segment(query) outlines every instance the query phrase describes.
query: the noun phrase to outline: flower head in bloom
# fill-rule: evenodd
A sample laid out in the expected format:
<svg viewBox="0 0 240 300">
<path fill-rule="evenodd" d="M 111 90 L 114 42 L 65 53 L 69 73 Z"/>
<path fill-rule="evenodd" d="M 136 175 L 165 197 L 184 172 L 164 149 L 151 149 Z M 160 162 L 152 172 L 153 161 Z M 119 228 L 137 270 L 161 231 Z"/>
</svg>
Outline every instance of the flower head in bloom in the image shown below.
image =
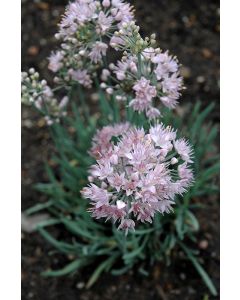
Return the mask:
<svg viewBox="0 0 240 300">
<path fill-rule="evenodd" d="M 169 55 L 168 51 L 163 52 L 158 48 L 154 48 L 151 44 L 155 43 L 154 35 L 149 38 L 142 39 L 139 33 L 139 27 L 132 22 L 128 24 L 124 24 L 122 29 L 115 33 L 111 39 L 110 45 L 115 49 L 124 51 L 122 58 L 115 65 L 111 64 L 109 67 L 113 74 L 113 79 L 115 79 L 115 85 L 111 86 L 113 93 L 126 99 L 130 96 L 132 99 L 129 104 L 132 109 L 140 113 L 144 112 L 149 119 L 155 119 L 161 115 L 159 107 L 160 103 L 167 107 L 172 109 L 176 106 L 180 93 L 183 88 L 183 80 L 179 72 L 179 65 L 176 57 Z M 116 90 L 114 91 L 115 86 Z"/>
<path fill-rule="evenodd" d="M 61 48 L 50 56 L 49 61 L 49 69 L 56 74 L 55 81 L 62 85 L 67 82 L 70 86 L 74 80 L 86 87 L 91 85 L 84 80 L 75 80 L 74 78 L 84 71 L 91 75 L 91 77 L 95 77 L 99 68 L 103 66 L 103 58 L 106 54 L 106 51 L 111 40 L 111 37 L 116 29 L 121 29 L 123 23 L 134 19 L 132 6 L 121 0 L 110 1 L 80 0 L 75 0 L 68 5 L 66 9 L 63 17 L 59 25 L 59 31 L 56 35 L 57 39 L 61 40 Z M 75 76 L 69 76 L 69 70 L 74 71 Z M 87 81 L 92 81 L 92 78 Z"/>
<path fill-rule="evenodd" d="M 192 150 L 188 143 L 185 139 L 177 140 L 175 131 L 169 127 L 165 127 L 161 124 L 153 125 L 147 133 L 141 128 L 132 127 L 128 124 L 120 124 L 112 127 L 108 126 L 97 132 L 93 140 L 93 146 L 90 153 L 96 158 L 96 163 L 90 169 L 91 184 L 83 189 L 82 193 L 84 197 L 90 199 L 92 207 L 90 209 L 93 217 L 111 219 L 119 224 L 118 228 L 127 231 L 134 228 L 137 221 L 146 222 L 151 222 L 156 212 L 165 213 L 171 212 L 175 196 L 184 193 L 192 183 L 193 179 L 193 175 L 190 166 L 192 154 Z"/>
<path fill-rule="evenodd" d="M 52 90 L 47 84 L 46 80 L 39 80 L 39 74 L 32 67 L 27 74 L 27 72 L 22 72 L 22 102 L 27 105 L 32 105 L 44 115 L 45 115 L 45 119 L 48 125 L 52 125 L 54 123 L 59 121 L 61 117 L 66 115 L 66 108 L 68 101 L 68 97 L 66 96 L 62 98 L 60 102 L 55 98 Z"/>
</svg>

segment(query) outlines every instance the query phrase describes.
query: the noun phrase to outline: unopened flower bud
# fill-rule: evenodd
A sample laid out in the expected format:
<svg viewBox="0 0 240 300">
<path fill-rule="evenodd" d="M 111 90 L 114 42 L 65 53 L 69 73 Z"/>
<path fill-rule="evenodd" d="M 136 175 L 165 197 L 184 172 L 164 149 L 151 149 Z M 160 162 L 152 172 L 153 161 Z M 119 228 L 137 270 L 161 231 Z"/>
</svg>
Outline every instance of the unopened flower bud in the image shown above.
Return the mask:
<svg viewBox="0 0 240 300">
<path fill-rule="evenodd" d="M 61 101 L 59 105 L 60 110 L 61 109 L 64 108 L 67 104 L 69 100 L 68 96 L 64 96 Z"/>
<path fill-rule="evenodd" d="M 71 38 L 73 39 L 71 40 L 73 44 L 75 44 L 79 41 L 75 38 Z"/>
<path fill-rule="evenodd" d="M 111 13 L 113 16 L 117 16 L 116 15 L 118 11 L 118 9 L 117 8 L 113 8 L 112 10 L 111 8 Z"/>
<path fill-rule="evenodd" d="M 177 163 L 178 163 L 178 159 L 174 157 L 171 159 L 171 165 L 173 165 Z"/>
<path fill-rule="evenodd" d="M 56 76 L 55 76 L 53 80 L 55 84 L 56 83 L 59 83 L 60 82 L 60 78 Z"/>
<path fill-rule="evenodd" d="M 84 56 L 86 52 L 85 50 L 80 50 L 79 53 L 81 56 Z"/>
<path fill-rule="evenodd" d="M 32 87 L 35 88 L 37 87 L 37 85 L 36 81 L 33 81 L 32 83 Z"/>
<path fill-rule="evenodd" d="M 58 33 L 57 34 L 56 32 L 55 37 L 58 41 L 61 37 L 62 36 Z"/>
<path fill-rule="evenodd" d="M 47 82 L 44 78 L 41 82 L 42 87 L 43 86 L 46 86 L 47 84 Z"/>
<path fill-rule="evenodd" d="M 112 95 L 113 93 L 113 89 L 111 88 L 107 88 L 106 91 L 109 95 Z"/>
<path fill-rule="evenodd" d="M 156 44 L 156 40 L 152 40 L 150 41 L 151 45 L 155 45 Z"/>
<path fill-rule="evenodd" d="M 100 1 L 95 1 L 95 3 L 96 7 L 100 7 L 101 6 Z"/>
<path fill-rule="evenodd" d="M 30 68 L 29 71 L 30 74 L 34 74 L 35 73 L 35 69 L 34 68 Z"/>
<path fill-rule="evenodd" d="M 122 96 L 118 95 L 117 94 L 116 99 L 118 101 L 120 101 L 124 98 Z"/>
<path fill-rule="evenodd" d="M 117 208 L 120 209 L 121 209 L 127 206 L 126 205 L 122 200 L 117 200 L 116 204 L 117 202 Z"/>
<path fill-rule="evenodd" d="M 112 42 L 110 44 L 112 48 L 116 48 L 117 46 L 117 44 Z"/>
<path fill-rule="evenodd" d="M 102 4 L 104 8 L 105 7 L 109 7 L 111 3 L 110 4 L 110 0 L 103 0 Z"/>
<path fill-rule="evenodd" d="M 110 74 L 110 71 L 107 69 L 103 69 L 102 73 L 101 78 L 103 81 L 107 81 L 108 78 Z"/>
<path fill-rule="evenodd" d="M 110 65 L 109 63 L 109 68 L 112 70 L 116 69 L 115 68 L 115 66 L 112 62 Z"/>
<path fill-rule="evenodd" d="M 130 63 L 130 68 L 131 72 L 136 73 L 137 73 L 137 67 L 135 63 L 133 62 Z"/>
<path fill-rule="evenodd" d="M 88 180 L 89 182 L 93 182 L 94 180 L 93 176 L 88 176 Z"/>
<path fill-rule="evenodd" d="M 28 76 L 27 72 L 22 72 L 21 74 L 23 79 L 24 79 Z"/>
<path fill-rule="evenodd" d="M 106 82 L 105 84 L 104 82 L 100 84 L 100 87 L 104 89 L 107 87 Z"/>
</svg>

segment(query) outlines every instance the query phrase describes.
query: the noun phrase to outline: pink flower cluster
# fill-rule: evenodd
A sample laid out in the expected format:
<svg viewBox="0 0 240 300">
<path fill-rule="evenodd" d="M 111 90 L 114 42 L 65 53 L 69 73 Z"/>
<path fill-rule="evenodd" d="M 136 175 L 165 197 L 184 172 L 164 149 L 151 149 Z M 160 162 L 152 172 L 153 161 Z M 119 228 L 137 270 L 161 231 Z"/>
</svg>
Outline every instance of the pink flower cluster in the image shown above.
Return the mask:
<svg viewBox="0 0 240 300">
<path fill-rule="evenodd" d="M 161 123 L 151 127 L 147 133 L 141 128 L 137 128 L 133 127 L 128 124 L 119 124 L 112 127 L 108 126 L 97 132 L 93 140 L 93 146 L 90 153 L 96 158 L 96 164 L 91 167 L 89 179 L 91 183 L 82 190 L 82 195 L 86 198 L 90 199 L 92 207 L 90 209 L 92 216 L 98 219 L 102 218 L 111 219 L 115 222 L 120 222 L 119 229 L 123 229 L 127 233 L 129 229 L 134 229 L 136 220 L 143 222 L 151 222 L 156 212 L 165 213 L 171 212 L 174 201 L 174 197 L 179 194 L 183 194 L 193 181 L 193 174 L 189 166 L 192 162 L 192 149 L 186 140 L 176 138 L 176 132 L 169 127 L 164 127 Z"/>
<path fill-rule="evenodd" d="M 74 35 L 78 32 L 78 30 L 86 25 L 92 24 L 96 24 L 97 33 L 103 35 L 110 29 L 112 25 L 116 25 L 119 30 L 124 22 L 128 22 L 134 19 L 132 6 L 122 0 L 105 0 L 101 2 L 92 0 L 77 0 L 69 4 L 65 12 L 64 18 L 60 24 L 60 29 L 59 34 L 64 38 L 69 38 L 69 36 Z"/>
<path fill-rule="evenodd" d="M 144 112 L 149 119 L 153 119 L 159 117 L 161 114 L 159 108 L 160 101 L 165 106 L 169 108 L 173 108 L 176 106 L 178 98 L 180 97 L 180 92 L 183 88 L 183 81 L 179 71 L 179 65 L 177 59 L 168 54 L 168 52 L 163 52 L 159 49 L 150 47 L 143 50 L 138 55 L 126 54 L 123 56 L 122 60 L 118 61 L 115 65 L 111 64 L 110 67 L 115 77 L 116 86 L 111 86 L 118 99 L 122 100 L 126 99 L 125 95 L 129 93 L 129 87 L 131 87 L 131 94 L 132 99 L 129 104 L 136 112 Z"/>
<path fill-rule="evenodd" d="M 69 84 L 77 82 L 87 88 L 91 88 L 92 82 L 91 77 L 96 75 L 96 71 L 103 63 L 103 59 L 106 55 L 110 39 L 116 29 L 121 29 L 123 23 L 133 21 L 133 7 L 121 0 L 105 0 L 101 2 L 92 0 L 76 0 L 68 5 L 62 20 L 59 26 L 59 32 L 55 36 L 62 41 L 61 48 L 55 52 L 53 52 L 49 58 L 49 69 L 57 74 L 55 78 L 55 82 L 68 82 Z"/>
</svg>

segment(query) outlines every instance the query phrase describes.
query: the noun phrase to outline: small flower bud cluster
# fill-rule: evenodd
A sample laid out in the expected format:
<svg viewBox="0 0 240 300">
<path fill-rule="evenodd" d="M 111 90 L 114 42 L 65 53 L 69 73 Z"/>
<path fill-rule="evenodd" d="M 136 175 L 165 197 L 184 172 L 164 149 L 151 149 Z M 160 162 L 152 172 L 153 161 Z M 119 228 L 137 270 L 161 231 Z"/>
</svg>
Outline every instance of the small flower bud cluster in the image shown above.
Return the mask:
<svg viewBox="0 0 240 300">
<path fill-rule="evenodd" d="M 148 37 L 147 36 L 144 40 L 142 37 L 139 32 L 140 28 L 140 27 L 136 25 L 134 21 L 133 21 L 126 23 L 125 21 L 122 25 L 122 28 L 119 30 L 114 32 L 114 34 L 110 41 L 110 44 L 115 50 L 126 51 L 132 54 L 137 54 L 142 52 L 145 48 L 153 46 L 156 44 L 156 38 L 155 34 L 152 34 L 150 38 Z"/>
<path fill-rule="evenodd" d="M 92 207 L 90 210 L 95 218 L 99 219 L 101 218 L 112 219 L 114 223 L 119 222 L 119 229 L 123 229 L 127 233 L 129 229 L 134 229 L 136 220 L 143 222 L 151 222 L 156 212 L 165 213 L 171 212 L 175 196 L 183 194 L 193 181 L 193 174 L 189 166 L 192 162 L 192 150 L 188 143 L 185 139 L 176 139 L 176 132 L 169 127 L 165 128 L 161 123 L 151 127 L 147 133 L 144 129 L 132 127 L 128 124 L 120 124 L 112 127 L 108 126 L 97 133 L 93 140 L 93 146 L 91 150 L 92 155 L 96 158 L 96 164 L 91 167 L 89 179 L 91 183 L 82 190 L 82 195 L 86 198 L 90 199 Z"/>
<path fill-rule="evenodd" d="M 47 84 L 46 80 L 39 80 L 39 73 L 32 68 L 28 72 L 22 72 L 22 76 L 21 80 L 22 84 L 21 91 L 22 89 L 22 103 L 28 105 L 32 105 L 45 116 L 45 119 L 48 125 L 52 125 L 55 122 L 59 122 L 60 117 L 67 115 L 65 109 L 68 102 L 68 97 L 65 96 L 60 102 L 55 98 L 52 90 Z"/>
<path fill-rule="evenodd" d="M 148 47 L 150 48 L 145 48 L 137 55 L 128 54 L 126 51 L 121 60 L 115 64 L 111 64 L 109 68 L 112 72 L 116 85 L 111 87 L 117 98 L 123 100 L 126 99 L 126 94 L 131 98 L 129 105 L 134 110 L 140 112 L 144 112 L 149 119 L 153 119 L 159 117 L 161 114 L 159 108 L 158 109 L 160 103 L 169 108 L 174 108 L 180 95 L 180 92 L 183 88 L 183 81 L 179 71 L 179 65 L 176 57 L 172 57 L 167 51 L 163 52 L 158 48 Z M 106 89 L 110 87 L 105 85 Z"/>
<path fill-rule="evenodd" d="M 92 77 L 96 76 L 96 72 L 103 64 L 103 57 L 105 57 L 107 52 L 109 41 L 115 30 L 122 28 L 122 24 L 130 21 L 134 19 L 132 6 L 121 0 L 106 0 L 101 2 L 92 0 L 76 0 L 68 5 L 62 20 L 59 26 L 59 33 L 56 34 L 56 38 L 62 41 L 61 49 L 52 53 L 49 59 L 49 69 L 56 73 L 55 82 L 66 82 L 70 85 L 77 82 L 87 88 L 90 88 L 92 84 Z"/>
</svg>

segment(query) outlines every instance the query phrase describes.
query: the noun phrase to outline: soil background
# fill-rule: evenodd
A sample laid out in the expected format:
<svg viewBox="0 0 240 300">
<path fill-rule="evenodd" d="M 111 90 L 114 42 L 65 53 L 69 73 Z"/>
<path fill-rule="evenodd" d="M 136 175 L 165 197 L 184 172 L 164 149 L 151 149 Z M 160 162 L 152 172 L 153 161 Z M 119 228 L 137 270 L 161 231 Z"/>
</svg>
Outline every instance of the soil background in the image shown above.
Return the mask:
<svg viewBox="0 0 240 300">
<path fill-rule="evenodd" d="M 155 299 L 170 300 L 202 300 L 219 299 L 210 296 L 208 290 L 191 264 L 178 258 L 170 267 L 166 267 L 160 263 L 155 265 L 150 272 L 149 278 L 138 275 L 134 270 L 128 274 L 118 277 L 104 274 L 92 289 L 86 290 L 84 286 L 93 269 L 88 269 L 65 278 L 52 278 L 44 279 L 39 273 L 49 268 L 61 268 L 66 261 L 65 257 L 60 254 L 50 255 L 51 248 L 39 234 L 22 232 L 22 299 L 45 300 L 135 300 L 151 300 Z M 200 1 L 172 0 L 135 0 L 130 2 L 135 5 L 137 20 L 141 27 L 144 34 L 156 33 L 161 48 L 175 54 L 183 66 L 182 71 L 187 89 L 181 99 L 181 103 L 200 100 L 204 106 L 213 101 L 216 105 L 210 119 L 215 123 L 219 123 L 219 1 L 207 0 Z M 51 75 L 47 70 L 47 58 L 56 45 L 54 35 L 57 30 L 57 25 L 68 1 L 56 0 L 46 1 L 22 0 L 22 71 L 34 66 L 44 78 L 50 79 Z M 32 189 L 32 184 L 48 180 L 44 171 L 44 161 L 50 162 L 52 147 L 44 122 L 30 109 L 22 108 L 22 210 L 44 200 L 44 197 Z M 217 196 L 202 200 L 208 207 L 198 213 L 201 227 L 199 234 L 199 249 L 203 265 L 213 280 L 215 285 L 219 288 L 219 198 Z"/>
</svg>

